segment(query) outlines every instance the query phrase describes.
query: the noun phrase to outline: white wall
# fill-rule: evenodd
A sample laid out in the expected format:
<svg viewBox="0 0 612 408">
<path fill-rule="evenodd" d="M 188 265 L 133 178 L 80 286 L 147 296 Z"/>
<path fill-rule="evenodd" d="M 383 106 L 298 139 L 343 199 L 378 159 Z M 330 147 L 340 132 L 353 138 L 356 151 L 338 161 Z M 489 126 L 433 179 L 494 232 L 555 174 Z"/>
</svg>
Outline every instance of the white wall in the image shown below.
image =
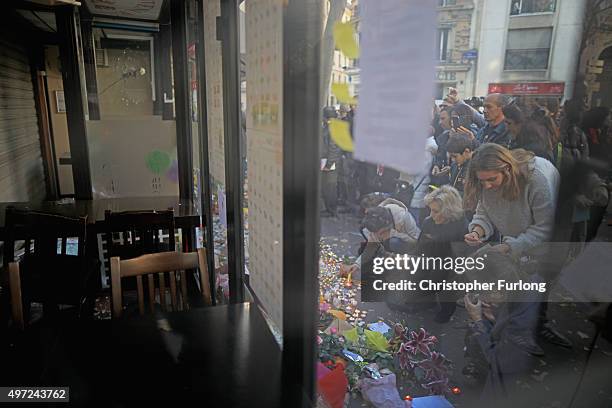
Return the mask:
<svg viewBox="0 0 612 408">
<path fill-rule="evenodd" d="M 583 12 L 586 0 L 557 0 L 557 15 L 554 20 L 554 28 L 548 72 L 504 73 L 503 69 L 507 35 L 510 19 L 509 13 L 510 1 L 500 0 L 485 0 L 482 12 L 482 25 L 480 31 L 480 43 L 476 45 L 479 50 L 478 70 L 477 74 L 476 95 L 486 95 L 489 83 L 502 82 L 520 82 L 519 77 L 523 80 L 565 82 L 566 86 L 565 98 L 570 97 L 573 91 L 578 49 L 582 28 Z"/>
<path fill-rule="evenodd" d="M 480 42 L 477 46 L 479 50 L 478 68 L 476 90 L 476 95 L 482 96 L 487 94 L 488 84 L 494 82 L 500 82 L 504 61 L 505 46 L 509 16 L 510 1 L 490 0 L 485 0 L 482 12 L 482 24 L 480 36 Z"/>
<path fill-rule="evenodd" d="M 550 62 L 550 81 L 561 81 L 565 82 L 565 98 L 571 98 L 575 83 L 575 75 L 577 66 L 578 52 L 582 31 L 582 25 L 586 0 L 557 0 L 557 5 L 559 12 L 556 30 Z"/>
</svg>

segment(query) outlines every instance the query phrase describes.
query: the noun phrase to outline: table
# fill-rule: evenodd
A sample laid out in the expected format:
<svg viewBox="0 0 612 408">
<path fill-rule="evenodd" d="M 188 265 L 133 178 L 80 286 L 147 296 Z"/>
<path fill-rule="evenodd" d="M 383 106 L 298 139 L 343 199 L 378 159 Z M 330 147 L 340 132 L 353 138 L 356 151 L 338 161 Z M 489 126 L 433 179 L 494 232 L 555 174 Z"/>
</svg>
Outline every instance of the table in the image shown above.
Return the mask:
<svg viewBox="0 0 612 408">
<path fill-rule="evenodd" d="M 103 231 L 104 225 L 104 214 L 107 209 L 114 212 L 129 211 L 164 210 L 171 208 L 175 211 L 176 228 L 193 228 L 199 226 L 201 222 L 200 209 L 195 206 L 192 200 L 180 198 L 176 196 L 160 196 L 158 197 L 139 197 L 81 200 L 66 199 L 57 201 L 18 202 L 0 203 L 0 240 L 4 238 L 5 211 L 8 206 L 13 206 L 19 209 L 28 209 L 52 213 L 72 217 L 87 216 L 89 222 L 97 231 Z"/>
<path fill-rule="evenodd" d="M 18 373 L 3 379 L 3 385 L 70 386 L 71 405 L 112 407 L 125 406 L 188 406 L 217 407 L 280 407 L 281 377 L 281 352 L 257 306 L 250 303 L 232 305 L 193 309 L 189 311 L 143 316 L 133 319 L 96 321 L 75 325 L 67 325 L 52 336 L 37 336 L 33 344 L 31 339 L 14 347 L 7 360 L 3 361 L 3 373 Z M 42 342 L 38 352 L 32 350 L 36 341 Z"/>
</svg>

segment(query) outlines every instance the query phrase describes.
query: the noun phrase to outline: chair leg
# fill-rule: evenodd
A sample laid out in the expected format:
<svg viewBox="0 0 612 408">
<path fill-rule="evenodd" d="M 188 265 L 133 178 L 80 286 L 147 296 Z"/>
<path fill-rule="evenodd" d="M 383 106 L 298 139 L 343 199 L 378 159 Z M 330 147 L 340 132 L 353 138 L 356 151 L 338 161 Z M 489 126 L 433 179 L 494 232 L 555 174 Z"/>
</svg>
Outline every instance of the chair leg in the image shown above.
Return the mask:
<svg viewBox="0 0 612 408">
<path fill-rule="evenodd" d="M 23 330 L 25 326 L 23 304 L 21 289 L 21 281 L 19 267 L 18 263 L 13 262 L 9 264 L 9 282 L 11 297 L 11 306 L 13 322 L 19 329 Z"/>
</svg>

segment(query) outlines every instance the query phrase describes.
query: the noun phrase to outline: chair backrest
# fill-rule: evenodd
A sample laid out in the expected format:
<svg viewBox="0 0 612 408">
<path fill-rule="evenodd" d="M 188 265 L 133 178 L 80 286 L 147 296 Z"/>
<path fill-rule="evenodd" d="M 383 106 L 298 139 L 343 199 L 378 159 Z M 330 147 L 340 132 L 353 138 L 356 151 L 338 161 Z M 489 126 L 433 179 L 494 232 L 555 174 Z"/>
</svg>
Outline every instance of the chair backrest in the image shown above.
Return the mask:
<svg viewBox="0 0 612 408">
<path fill-rule="evenodd" d="M 29 316 L 30 302 L 35 301 L 43 303 L 45 315 L 54 312 L 59 304 L 66 304 L 78 306 L 80 315 L 87 296 L 91 295 L 91 281 L 85 253 L 87 232 L 87 217 L 75 218 L 52 214 L 9 207 L 6 211 L 5 224 L 5 240 L 3 262 L 8 273 L 8 282 L 14 323 L 22 329 L 26 325 L 24 315 Z M 22 265 L 16 261 L 15 242 L 24 241 Z"/>
<path fill-rule="evenodd" d="M 201 248 L 196 252 L 165 252 L 143 255 L 134 259 L 121 260 L 117 257 L 111 258 L 111 278 L 113 318 L 121 317 L 123 309 L 122 288 L 121 279 L 129 277 L 136 277 L 139 314 L 145 314 L 145 300 L 143 280 L 142 276 L 147 276 L 147 288 L 150 312 L 154 312 L 156 303 L 158 303 L 163 311 L 187 310 L 189 306 L 188 301 L 186 275 L 185 270 L 200 268 L 200 287 L 203 299 L 205 305 L 211 305 L 212 301 L 205 249 Z M 169 286 L 170 298 L 167 298 Z"/>
<path fill-rule="evenodd" d="M 53 214 L 7 207 L 5 218 L 5 238 L 3 260 L 4 267 L 15 260 L 15 242 L 25 240 L 24 253 L 25 258 L 37 255 L 51 257 L 65 255 L 75 255 L 81 257 L 85 254 L 86 239 L 87 217 L 80 217 L 74 218 Z M 70 245 L 76 243 L 76 249 L 68 246 L 71 239 Z"/>
<path fill-rule="evenodd" d="M 103 260 L 106 272 L 110 269 L 110 259 L 115 256 L 125 260 L 147 254 L 165 251 L 174 251 L 176 243 L 175 238 L 175 232 L 174 209 L 159 211 L 133 211 L 119 212 L 105 211 L 105 227 L 106 255 Z M 162 234 L 168 234 L 168 243 L 164 244 Z"/>
</svg>

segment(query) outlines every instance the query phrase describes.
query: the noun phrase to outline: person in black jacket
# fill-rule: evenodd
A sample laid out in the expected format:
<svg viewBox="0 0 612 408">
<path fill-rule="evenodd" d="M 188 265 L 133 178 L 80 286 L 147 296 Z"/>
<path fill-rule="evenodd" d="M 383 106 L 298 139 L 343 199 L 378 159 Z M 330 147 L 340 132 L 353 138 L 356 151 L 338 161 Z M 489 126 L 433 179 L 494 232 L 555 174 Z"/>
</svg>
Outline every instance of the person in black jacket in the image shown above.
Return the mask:
<svg viewBox="0 0 612 408">
<path fill-rule="evenodd" d="M 446 148 L 446 144 L 449 138 L 451 127 L 451 108 L 445 106 L 439 113 L 433 123 L 438 125 L 440 130 L 434 133 L 434 138 L 438 147 L 438 149 L 433 161 L 430 180 L 430 184 L 437 185 L 441 185 L 448 184 L 449 180 L 449 169 Z"/>
<path fill-rule="evenodd" d="M 466 178 L 470 160 L 473 152 L 476 148 L 477 142 L 464 133 L 457 133 L 450 138 L 447 144 L 447 148 L 448 154 L 452 162 L 450 174 L 450 185 L 456 189 L 463 197 L 464 186 L 464 182 Z"/>
<path fill-rule="evenodd" d="M 563 166 L 570 165 L 575 161 L 588 159 L 590 155 L 588 140 L 585 134 L 579 126 L 583 120 L 584 105 L 582 101 L 578 100 L 570 100 L 565 103 L 564 108 L 564 116 L 560 128 L 560 132 L 561 142 L 563 146 L 563 156 L 561 161 Z"/>
<path fill-rule="evenodd" d="M 425 219 L 422 225 L 421 234 L 417 243 L 417 254 L 429 257 L 455 257 L 462 254 L 465 247 L 463 243 L 464 236 L 468 229 L 468 224 L 464 216 L 461 194 L 456 189 L 448 185 L 444 185 L 425 196 L 425 204 L 430 208 L 430 216 Z M 440 293 L 438 297 L 440 309 L 434 319 L 438 323 L 448 322 L 455 311 L 456 305 L 455 293 Z M 445 270 L 433 271 L 432 280 L 439 281 L 449 278 L 449 272 Z"/>
<path fill-rule="evenodd" d="M 528 119 L 521 109 L 515 104 L 511 104 L 503 107 L 503 113 L 505 118 L 505 122 L 509 132 L 511 139 L 509 148 L 512 150 L 520 148 L 533 152 L 536 156 L 541 157 L 553 162 L 552 146 L 550 144 L 550 138 L 545 128 Z"/>
<path fill-rule="evenodd" d="M 321 172 L 321 187 L 325 211 L 321 214 L 324 216 L 336 216 L 338 198 L 337 198 L 339 162 L 341 158 L 342 153 L 340 149 L 333 141 L 330 134 L 329 125 L 329 120 L 337 118 L 337 113 L 333 107 L 328 106 L 323 109 L 323 129 L 321 133 L 322 139 L 320 146 Z"/>
</svg>

